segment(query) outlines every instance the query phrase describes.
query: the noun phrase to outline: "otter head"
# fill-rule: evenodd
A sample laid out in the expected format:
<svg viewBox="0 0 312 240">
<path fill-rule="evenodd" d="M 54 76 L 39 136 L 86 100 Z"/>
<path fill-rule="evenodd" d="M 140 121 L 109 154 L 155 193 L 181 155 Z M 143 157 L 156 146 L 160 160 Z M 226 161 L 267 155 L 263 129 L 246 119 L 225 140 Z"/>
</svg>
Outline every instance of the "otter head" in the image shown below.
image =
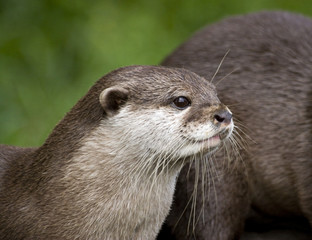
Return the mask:
<svg viewBox="0 0 312 240">
<path fill-rule="evenodd" d="M 118 138 L 115 142 L 119 149 L 129 149 L 137 151 L 146 156 L 150 154 L 175 158 L 184 158 L 199 154 L 205 154 L 214 151 L 231 133 L 233 129 L 232 115 L 229 109 L 219 101 L 214 86 L 201 77 L 185 69 L 175 69 L 162 67 L 140 66 L 133 66 L 120 69 L 110 76 L 110 86 L 101 91 L 99 98 L 100 103 L 105 113 L 103 124 L 111 129 Z"/>
</svg>

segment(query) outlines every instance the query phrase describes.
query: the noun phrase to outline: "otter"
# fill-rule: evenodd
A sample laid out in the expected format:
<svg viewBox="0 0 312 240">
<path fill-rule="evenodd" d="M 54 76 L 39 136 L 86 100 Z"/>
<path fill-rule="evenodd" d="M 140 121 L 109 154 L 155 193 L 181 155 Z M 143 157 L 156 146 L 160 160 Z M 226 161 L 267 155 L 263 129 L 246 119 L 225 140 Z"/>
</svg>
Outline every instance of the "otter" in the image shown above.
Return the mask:
<svg viewBox="0 0 312 240">
<path fill-rule="evenodd" d="M 312 20 L 302 15 L 280 11 L 266 11 L 239 16 L 230 17 L 200 30 L 178 48 L 161 63 L 165 66 L 186 68 L 207 79 L 213 79 L 220 100 L 229 106 L 235 116 L 238 153 L 234 157 L 240 160 L 224 166 L 223 160 L 226 156 L 221 152 L 214 161 L 214 171 L 203 181 L 208 181 L 213 191 L 205 195 L 207 199 L 203 205 L 203 198 L 200 192 L 196 200 L 197 207 L 196 214 L 198 221 L 194 224 L 190 223 L 190 212 L 194 211 L 188 202 L 193 192 L 194 178 L 185 179 L 186 174 L 193 175 L 194 167 L 186 166 L 179 176 L 173 208 L 167 220 L 166 227 L 161 236 L 171 234 L 179 239 L 311 239 L 312 213 L 312 151 L 311 147 L 312 137 Z M 215 68 L 219 71 L 214 76 Z"/>
<path fill-rule="evenodd" d="M 0 146 L 0 239 L 143 239 L 155 239 L 164 219 L 167 215 L 171 204 L 177 176 L 184 163 L 191 160 L 207 157 L 219 148 L 231 134 L 234 126 L 230 110 L 219 101 L 214 86 L 188 70 L 153 66 L 130 66 L 115 70 L 98 80 L 57 125 L 42 146 L 35 148 L 22 148 L 4 145 Z"/>
</svg>

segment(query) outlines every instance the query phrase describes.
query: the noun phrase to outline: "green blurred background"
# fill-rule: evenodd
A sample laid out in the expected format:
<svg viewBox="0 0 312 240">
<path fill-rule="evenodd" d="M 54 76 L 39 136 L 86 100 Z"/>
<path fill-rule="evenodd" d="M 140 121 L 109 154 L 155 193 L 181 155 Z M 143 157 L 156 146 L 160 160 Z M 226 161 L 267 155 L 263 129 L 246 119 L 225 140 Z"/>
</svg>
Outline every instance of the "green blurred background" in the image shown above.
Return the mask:
<svg viewBox="0 0 312 240">
<path fill-rule="evenodd" d="M 155 1 L 143 0 L 92 0 L 88 1 L 44 0 L 0 0 L 0 143 L 11 144 L 23 146 L 36 146 L 41 144 L 55 125 L 97 79 L 108 72 L 121 66 L 137 64 L 152 65 L 158 64 L 165 56 L 197 30 L 205 25 L 231 15 L 240 14 L 268 9 L 290 10 L 312 16 L 312 0 L 306 0 L 263 0 L 259 1 L 247 0 L 239 0 L 235 1 L 227 0 L 159 0 Z"/>
</svg>

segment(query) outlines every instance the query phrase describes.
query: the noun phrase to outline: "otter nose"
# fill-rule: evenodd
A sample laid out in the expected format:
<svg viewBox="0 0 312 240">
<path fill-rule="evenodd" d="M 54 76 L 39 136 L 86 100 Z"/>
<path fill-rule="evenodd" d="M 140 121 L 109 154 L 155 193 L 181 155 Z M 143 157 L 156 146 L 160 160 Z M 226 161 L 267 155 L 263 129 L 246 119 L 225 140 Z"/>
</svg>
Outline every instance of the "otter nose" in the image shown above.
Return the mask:
<svg viewBox="0 0 312 240">
<path fill-rule="evenodd" d="M 228 110 L 224 109 L 222 110 L 220 110 L 216 112 L 214 116 L 214 120 L 215 124 L 221 123 L 228 124 L 231 122 L 232 116 L 232 115 Z"/>
</svg>

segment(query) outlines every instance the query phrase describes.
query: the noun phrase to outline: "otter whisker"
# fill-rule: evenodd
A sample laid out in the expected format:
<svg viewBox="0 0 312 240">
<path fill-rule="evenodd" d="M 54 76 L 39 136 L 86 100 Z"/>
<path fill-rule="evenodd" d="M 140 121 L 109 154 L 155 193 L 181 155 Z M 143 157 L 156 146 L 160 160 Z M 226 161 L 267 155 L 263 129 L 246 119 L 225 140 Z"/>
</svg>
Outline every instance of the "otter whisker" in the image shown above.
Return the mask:
<svg viewBox="0 0 312 240">
<path fill-rule="evenodd" d="M 202 163 L 201 161 L 202 167 L 202 208 L 203 210 L 205 206 L 206 190 L 205 184 L 206 182 L 206 177 L 208 177 L 207 166 L 207 161 L 208 161 L 206 156 L 205 155 L 202 159 Z M 202 215 L 203 221 L 204 222 L 205 220 L 204 211 Z M 212 160 L 212 155 L 211 158 Z M 208 178 L 207 179 L 208 181 Z"/>
<path fill-rule="evenodd" d="M 249 142 L 245 139 L 248 138 L 248 135 L 247 135 L 243 132 L 237 127 L 233 132 L 233 136 L 232 138 L 236 141 L 239 148 L 240 149 L 248 150 L 247 149 L 249 148 L 250 142 Z M 243 136 L 241 136 L 240 132 L 244 134 L 244 138 Z"/>
<path fill-rule="evenodd" d="M 217 82 L 213 85 L 218 86 L 218 84 L 229 76 L 236 71 L 240 69 L 241 68 L 236 68 L 234 69 L 226 75 L 219 80 L 217 81 L 219 82 Z"/>
<path fill-rule="evenodd" d="M 249 145 L 250 147 L 251 142 L 255 144 L 257 143 L 251 138 L 242 130 L 238 126 L 234 128 L 234 136 L 240 145 L 240 147 L 244 149 L 248 149 Z"/>
<path fill-rule="evenodd" d="M 194 227 L 194 220 L 196 212 L 195 211 L 196 207 L 197 189 L 199 177 L 198 172 L 199 172 L 198 159 L 195 159 L 194 163 L 195 169 L 195 175 L 193 191 L 191 197 L 192 199 L 190 211 L 190 215 L 187 228 L 188 228 L 188 234 L 190 228 L 192 222 Z M 194 229 L 192 227 L 192 233 Z"/>
<path fill-rule="evenodd" d="M 194 215 L 194 220 L 192 230 L 194 232 L 197 225 L 199 221 L 201 216 L 202 216 L 202 220 L 205 221 L 204 216 L 204 212 L 206 192 L 205 188 L 206 176 L 208 174 L 206 171 L 206 162 L 209 161 L 209 158 L 207 156 L 203 156 L 203 153 L 201 153 L 200 160 L 202 176 L 201 181 L 201 186 L 202 202 L 200 210 L 196 220 L 196 215 Z M 196 201 L 197 196 L 196 195 L 194 200 L 193 198 L 193 201 Z M 210 159 L 211 161 L 212 160 L 212 156 L 211 155 Z M 194 210 L 195 212 L 195 209 Z"/>
<path fill-rule="evenodd" d="M 221 60 L 215 72 L 210 81 L 210 83 L 212 83 L 215 77 L 219 71 L 222 64 L 226 57 L 230 51 L 230 48 L 225 54 Z"/>
<path fill-rule="evenodd" d="M 192 232 L 194 232 L 196 225 L 197 222 L 196 217 L 196 206 L 198 191 L 199 173 L 200 173 L 199 168 L 200 161 L 202 160 L 203 156 L 202 157 L 202 152 L 200 152 L 200 159 L 197 158 L 197 156 L 195 156 L 194 167 L 195 165 L 195 177 L 193 191 L 191 195 L 190 199 L 192 199 L 190 215 L 188 223 L 188 227 L 187 231 L 189 234 L 189 230 L 192 222 Z M 209 144 L 209 139 L 208 141 L 208 146 Z"/>
<path fill-rule="evenodd" d="M 192 201 L 190 210 L 190 216 L 188 222 L 187 232 L 189 235 L 191 224 L 192 222 L 192 232 L 194 232 L 197 224 L 202 214 L 203 220 L 204 221 L 204 210 L 206 194 L 205 191 L 205 175 L 210 175 L 209 179 L 211 180 L 213 188 L 215 199 L 217 205 L 217 195 L 215 185 L 215 177 L 219 181 L 221 176 L 218 175 L 213 162 L 214 155 L 215 153 L 204 156 L 202 151 L 199 156 L 199 160 L 196 156 L 194 164 L 195 168 L 195 175 L 193 191 L 187 205 Z M 196 211 L 196 205 L 198 192 L 199 176 L 199 162 L 202 166 L 202 175 L 201 182 L 202 202 L 201 207 L 199 211 L 198 216 L 195 215 Z M 225 143 L 222 145 L 225 146 L 226 155 L 230 158 L 230 152 L 227 148 Z M 209 192 L 210 187 L 208 189 L 208 195 L 210 195 Z M 209 169 L 207 171 L 203 169 Z M 183 215 L 185 211 L 183 211 Z M 228 142 L 230 141 L 225 141 Z"/>
<path fill-rule="evenodd" d="M 236 166 L 239 163 L 237 162 L 242 162 L 244 165 L 243 157 L 242 157 L 240 152 L 242 152 L 239 150 L 244 149 L 244 148 L 240 146 L 240 144 L 238 143 L 236 138 L 234 137 L 232 137 L 229 139 L 232 144 L 231 144 L 233 151 L 232 151 L 234 155 L 234 161 Z M 235 137 L 235 132 L 233 134 Z M 238 161 L 239 160 L 241 161 Z"/>
<path fill-rule="evenodd" d="M 161 154 L 157 160 L 160 163 L 158 167 L 156 167 L 154 171 L 158 171 L 160 173 L 157 175 L 161 175 L 166 168 L 167 170 L 167 172 L 173 168 L 177 161 L 181 160 L 177 155 L 177 154 L 184 145 L 179 143 L 179 141 L 175 141 L 176 143 L 173 147 L 173 148 L 168 155 L 168 153 L 163 153 L 162 156 Z M 168 168 L 170 163 L 170 168 Z M 160 172 L 159 170 L 160 168 Z"/>
<path fill-rule="evenodd" d="M 235 126 L 233 127 L 239 129 L 239 131 L 241 131 L 246 137 L 247 139 L 252 141 L 255 142 L 249 135 L 252 131 L 245 125 L 242 123 L 241 122 L 241 121 L 235 118 L 234 120 L 235 122 Z"/>
</svg>

